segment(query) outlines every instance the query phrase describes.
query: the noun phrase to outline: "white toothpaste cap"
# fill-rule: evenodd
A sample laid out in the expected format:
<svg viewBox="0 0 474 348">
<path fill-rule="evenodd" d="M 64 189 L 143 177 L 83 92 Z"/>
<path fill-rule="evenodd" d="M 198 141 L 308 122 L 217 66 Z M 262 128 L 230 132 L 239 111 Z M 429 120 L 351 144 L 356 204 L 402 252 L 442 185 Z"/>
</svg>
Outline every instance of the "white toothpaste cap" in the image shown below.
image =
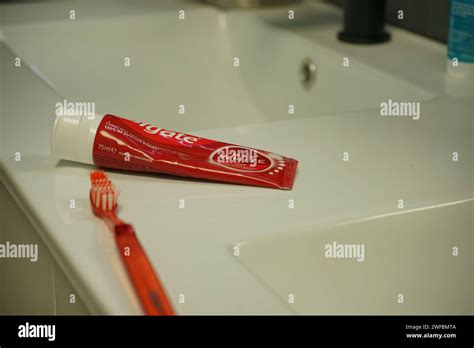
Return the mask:
<svg viewBox="0 0 474 348">
<path fill-rule="evenodd" d="M 93 164 L 93 145 L 97 129 L 103 116 L 93 115 L 95 116 L 70 116 L 56 115 L 52 133 L 51 144 L 51 153 L 54 158 L 58 159 L 62 159 L 89 164 Z"/>
</svg>

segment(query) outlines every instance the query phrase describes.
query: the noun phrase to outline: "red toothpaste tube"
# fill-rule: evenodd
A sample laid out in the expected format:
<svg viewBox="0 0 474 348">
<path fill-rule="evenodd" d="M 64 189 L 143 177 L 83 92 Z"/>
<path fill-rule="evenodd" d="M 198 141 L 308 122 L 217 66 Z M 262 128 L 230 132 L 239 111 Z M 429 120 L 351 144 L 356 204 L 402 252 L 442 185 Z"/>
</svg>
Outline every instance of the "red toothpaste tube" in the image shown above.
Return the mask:
<svg viewBox="0 0 474 348">
<path fill-rule="evenodd" d="M 231 183 L 283 189 L 292 189 L 297 165 L 297 160 L 262 150 L 231 144 L 161 128 L 147 123 L 134 121 L 108 114 L 104 116 L 56 116 L 52 137 L 52 154 L 57 158 L 97 165 L 98 167 L 143 172 L 162 173 Z"/>
</svg>

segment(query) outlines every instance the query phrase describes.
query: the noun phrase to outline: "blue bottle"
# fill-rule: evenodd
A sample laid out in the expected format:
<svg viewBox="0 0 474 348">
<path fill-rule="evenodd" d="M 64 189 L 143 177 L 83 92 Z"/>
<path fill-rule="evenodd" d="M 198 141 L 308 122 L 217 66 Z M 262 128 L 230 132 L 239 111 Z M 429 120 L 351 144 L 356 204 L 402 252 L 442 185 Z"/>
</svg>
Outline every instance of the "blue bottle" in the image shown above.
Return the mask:
<svg viewBox="0 0 474 348">
<path fill-rule="evenodd" d="M 450 19 L 448 42 L 448 62 L 447 66 L 448 74 L 453 77 L 471 80 L 474 79 L 474 0 L 451 0 Z"/>
</svg>

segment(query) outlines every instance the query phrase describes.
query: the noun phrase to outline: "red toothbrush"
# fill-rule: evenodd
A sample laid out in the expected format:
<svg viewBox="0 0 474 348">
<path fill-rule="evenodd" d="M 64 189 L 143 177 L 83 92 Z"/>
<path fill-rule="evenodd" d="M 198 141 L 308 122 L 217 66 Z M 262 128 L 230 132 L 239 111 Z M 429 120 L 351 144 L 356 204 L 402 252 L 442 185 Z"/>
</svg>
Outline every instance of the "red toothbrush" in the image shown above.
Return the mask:
<svg viewBox="0 0 474 348">
<path fill-rule="evenodd" d="M 173 309 L 161 284 L 137 238 L 132 225 L 125 223 L 117 217 L 116 213 L 119 191 L 103 171 L 92 171 L 90 175 L 91 184 L 90 199 L 94 214 L 105 221 L 110 229 L 113 231 L 117 247 L 127 270 L 136 292 L 141 302 L 145 314 L 150 315 L 174 315 Z"/>
</svg>

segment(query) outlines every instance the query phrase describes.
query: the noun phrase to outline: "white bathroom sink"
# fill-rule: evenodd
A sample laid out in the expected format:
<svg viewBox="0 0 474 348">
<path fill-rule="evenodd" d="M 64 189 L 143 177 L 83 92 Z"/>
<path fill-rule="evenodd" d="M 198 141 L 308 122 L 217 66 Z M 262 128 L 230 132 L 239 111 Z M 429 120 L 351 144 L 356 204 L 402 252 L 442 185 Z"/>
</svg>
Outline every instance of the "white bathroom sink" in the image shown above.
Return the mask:
<svg viewBox="0 0 474 348">
<path fill-rule="evenodd" d="M 188 4 L 184 7 L 185 19 L 179 19 L 179 6 L 152 7 L 148 13 L 101 17 L 84 14 L 81 10 L 86 4 L 78 3 L 64 8 L 64 14 L 52 22 L 49 12 L 45 20 L 39 15 L 37 20 L 29 23 L 10 23 L 4 29 L 7 41 L 14 51 L 51 83 L 59 94 L 69 100 L 96 103 L 97 112 L 110 113 L 137 118 L 141 117 L 164 127 L 188 130 L 205 129 L 264 122 L 378 108 L 380 103 L 389 99 L 405 101 L 423 101 L 435 97 L 431 93 L 349 57 L 348 66 L 343 66 L 345 55 L 286 31 L 270 26 L 249 12 L 226 12 L 210 7 Z M 305 60 L 311 61 L 316 68 L 314 85 L 308 91 L 302 84 L 302 70 Z M 76 9 L 77 17 L 74 21 L 68 18 L 68 8 Z M 179 105 L 184 105 L 185 114 L 179 114 Z M 131 66 L 125 66 L 128 57 Z M 239 59 L 238 68 L 233 64 Z"/>
<path fill-rule="evenodd" d="M 240 57 L 242 64 L 241 73 L 243 82 L 250 98 L 264 115 L 266 121 L 300 118 L 379 108 L 381 103 L 390 99 L 402 101 L 425 101 L 434 97 L 432 93 L 380 70 L 369 66 L 350 55 L 335 51 L 330 47 L 321 45 L 316 40 L 309 40 L 276 26 L 271 26 L 263 20 L 256 20 L 245 12 L 236 11 L 228 16 L 228 40 L 234 55 Z M 315 83 L 306 90 L 302 83 L 304 76 L 301 70 L 307 61 L 313 62 L 315 70 Z M 290 25 L 287 12 L 282 11 L 273 16 Z M 289 105 L 294 105 L 294 114 L 288 114 Z M 301 16 L 297 8 L 296 13 Z"/>
<path fill-rule="evenodd" d="M 2 101 L 0 119 L 3 181 L 91 312 L 104 314 L 142 313 L 115 251 L 111 235 L 93 215 L 88 203 L 89 171 L 95 167 L 51 159 L 49 145 L 56 103 L 64 100 L 96 103 L 97 113 L 113 113 L 223 141 L 260 148 L 298 159 L 299 163 L 294 189 L 285 191 L 111 171 L 111 179 L 121 188 L 120 215 L 134 225 L 179 314 L 256 314 L 307 313 L 282 300 L 281 288 L 274 282 L 253 276 L 258 270 L 249 263 L 250 273 L 232 253 L 233 247 L 261 239 L 259 256 L 273 252 L 270 245 L 276 236 L 293 237 L 303 231 L 323 231 L 335 224 L 384 214 L 471 199 L 473 195 L 473 125 L 471 101 L 453 99 L 443 94 L 438 85 L 428 90 L 426 81 L 441 81 L 444 73 L 444 53 L 436 43 L 392 29 L 394 40 L 389 44 L 370 48 L 370 54 L 348 54 L 333 40 L 340 22 L 333 22 L 319 39 L 267 24 L 260 16 L 262 12 L 225 12 L 196 3 L 168 1 L 117 1 L 112 13 L 104 2 L 84 1 L 71 3 L 25 4 L 8 6 L 3 27 L 6 44 L 1 46 Z M 421 119 L 381 117 L 378 105 L 388 99 L 421 102 Z M 307 57 L 316 64 L 316 82 L 309 91 L 302 86 L 300 66 Z M 423 87 L 416 85 L 411 72 L 396 64 L 401 60 L 422 72 Z M 342 66 L 344 56 L 350 55 L 350 68 Z M 12 63 L 18 55 L 24 60 L 20 68 Z M 341 311 L 337 306 L 320 310 L 325 313 Z M 68 19 L 70 9 L 76 9 L 77 20 Z M 417 312 L 417 308 L 406 306 L 404 314 Z M 185 9 L 186 20 L 178 19 L 180 9 Z M 319 311 L 315 301 L 306 310 Z M 288 114 L 288 105 L 294 105 L 295 114 Z M 299 263 L 290 261 L 287 267 L 291 270 Z M 185 114 L 179 114 L 179 105 L 185 105 Z M 453 152 L 459 153 L 459 161 L 453 162 Z M 234 67 L 234 58 L 239 57 L 240 67 Z M 326 12 L 328 5 L 314 5 Z M 381 56 L 390 73 L 380 65 Z M 400 198 L 405 202 L 403 208 L 398 207 Z M 71 199 L 75 200 L 75 209 L 70 208 Z M 131 66 L 123 66 L 128 56 Z M 299 278 L 295 285 L 304 286 Z"/>
</svg>

